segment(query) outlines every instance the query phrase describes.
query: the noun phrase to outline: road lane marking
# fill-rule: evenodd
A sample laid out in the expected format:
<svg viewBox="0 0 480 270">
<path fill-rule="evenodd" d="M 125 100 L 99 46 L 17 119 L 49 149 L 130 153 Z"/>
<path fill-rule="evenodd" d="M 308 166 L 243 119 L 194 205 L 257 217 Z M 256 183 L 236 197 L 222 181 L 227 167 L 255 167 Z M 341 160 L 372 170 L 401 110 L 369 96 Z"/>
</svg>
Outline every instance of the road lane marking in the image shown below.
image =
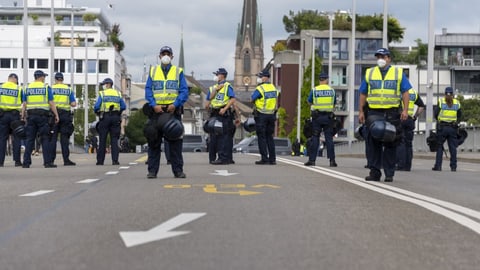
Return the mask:
<svg viewBox="0 0 480 270">
<path fill-rule="evenodd" d="M 75 183 L 83 184 L 86 184 L 95 182 L 101 180 L 99 179 L 84 179 L 86 180 L 82 180 Z"/>
<path fill-rule="evenodd" d="M 135 162 L 130 162 L 129 165 L 137 165 L 139 163 Z"/>
<path fill-rule="evenodd" d="M 104 174 L 108 175 L 115 175 L 119 173 L 119 171 L 109 171 Z"/>
<path fill-rule="evenodd" d="M 190 231 L 172 231 L 176 228 L 193 221 L 197 219 L 206 215 L 206 213 L 181 213 L 175 217 L 170 219 L 163 223 L 147 231 L 133 231 L 119 232 L 120 236 L 124 242 L 125 246 L 128 248 L 144 244 L 151 242 L 173 237 L 190 233 Z"/>
<path fill-rule="evenodd" d="M 474 210 L 451 203 L 405 190 L 380 183 L 371 182 L 367 182 L 362 178 L 337 171 L 318 167 L 306 167 L 300 162 L 281 158 L 277 158 L 277 160 L 295 166 L 323 174 L 373 191 L 401 200 L 415 204 L 454 221 L 472 230 L 478 234 L 480 234 L 480 223 L 463 215 L 465 215 L 478 218 L 478 212 Z M 449 208 L 460 213 L 458 213 L 451 211 L 445 208 Z"/>
<path fill-rule="evenodd" d="M 253 185 L 249 187 L 245 184 L 167 184 L 163 186 L 166 189 L 187 189 L 199 187 L 202 188 L 205 193 L 215 194 L 238 195 L 242 196 L 255 195 L 262 194 L 263 192 L 248 190 L 247 189 L 253 188 L 257 189 L 262 188 L 266 188 L 277 189 L 282 187 L 274 185 L 266 184 L 259 184 Z M 231 190 L 227 191 L 218 189 L 238 189 L 236 190 Z"/>
<path fill-rule="evenodd" d="M 125 170 L 131 168 L 128 166 L 122 166 L 118 168 L 121 170 Z"/>
<path fill-rule="evenodd" d="M 229 176 L 239 174 L 237 173 L 229 173 L 228 170 L 215 170 L 215 173 L 209 173 L 212 175 L 227 176 Z"/>
<path fill-rule="evenodd" d="M 18 196 L 27 197 L 31 197 L 43 195 L 49 193 L 54 192 L 54 190 L 41 190 L 33 192 L 20 195 Z"/>
<path fill-rule="evenodd" d="M 205 192 L 208 193 L 217 194 L 236 195 L 244 196 L 255 195 L 261 194 L 263 192 L 258 192 L 245 190 L 227 191 L 218 191 L 218 190 L 215 185 L 208 185 L 203 188 L 204 193 Z"/>
</svg>

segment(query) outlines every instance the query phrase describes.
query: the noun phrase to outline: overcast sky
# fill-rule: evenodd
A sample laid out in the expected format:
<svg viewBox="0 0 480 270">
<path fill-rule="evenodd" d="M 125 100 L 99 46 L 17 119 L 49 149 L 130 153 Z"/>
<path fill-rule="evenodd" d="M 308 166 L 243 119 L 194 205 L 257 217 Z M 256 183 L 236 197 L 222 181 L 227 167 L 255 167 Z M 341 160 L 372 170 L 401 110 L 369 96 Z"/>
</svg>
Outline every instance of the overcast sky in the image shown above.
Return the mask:
<svg viewBox="0 0 480 270">
<path fill-rule="evenodd" d="M 241 20 L 243 0 L 126 0 L 66 0 L 69 5 L 102 8 L 109 18 L 111 23 L 120 23 L 121 38 L 125 43 L 125 48 L 122 53 L 126 59 L 128 71 L 134 81 L 140 81 L 143 72 L 144 58 L 147 66 L 157 63 L 159 48 L 164 45 L 173 47 L 174 55 L 178 57 L 181 35 L 181 29 L 183 24 L 185 63 L 185 71 L 189 74 L 193 71 L 197 79 L 210 79 L 213 71 L 220 67 L 225 67 L 228 71 L 233 72 L 235 42 L 237 27 Z M 351 10 L 353 0 L 257 0 L 261 22 L 263 26 L 265 62 L 272 57 L 271 47 L 277 39 L 285 39 L 288 35 L 283 28 L 282 17 L 292 10 L 296 12 L 303 9 L 324 11 Z M 442 28 L 447 28 L 449 32 L 480 32 L 480 2 L 476 0 L 435 0 L 435 33 L 440 34 Z M 421 38 L 424 42 L 428 42 L 428 26 L 429 0 L 388 0 L 388 14 L 394 16 L 406 30 L 403 45 L 414 45 L 414 39 Z M 384 0 L 356 0 L 356 14 L 367 14 L 382 13 Z M 2 5 L 13 2 L 1 0 Z M 174 64 L 178 64 L 178 58 L 174 58 Z M 108 9 L 108 4 L 113 5 L 113 9 Z"/>
</svg>

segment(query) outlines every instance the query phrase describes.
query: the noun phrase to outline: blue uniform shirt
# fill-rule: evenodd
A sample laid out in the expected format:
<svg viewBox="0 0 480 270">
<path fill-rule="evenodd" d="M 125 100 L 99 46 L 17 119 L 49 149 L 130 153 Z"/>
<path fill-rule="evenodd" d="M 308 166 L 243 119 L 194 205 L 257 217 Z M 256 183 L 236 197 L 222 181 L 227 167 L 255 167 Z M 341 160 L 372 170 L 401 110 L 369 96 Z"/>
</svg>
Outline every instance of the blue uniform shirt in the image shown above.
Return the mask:
<svg viewBox="0 0 480 270">
<path fill-rule="evenodd" d="M 227 90 L 226 93 L 227 91 L 227 96 L 231 98 L 235 98 L 235 94 L 232 86 L 230 85 L 229 85 Z M 208 90 L 206 98 L 207 100 L 211 100 L 210 94 L 210 90 L 209 92 Z M 224 79 L 223 81 L 219 81 L 218 84 L 220 85 L 226 83 L 226 82 Z"/>
<path fill-rule="evenodd" d="M 94 106 L 94 112 L 96 113 L 100 110 L 102 102 L 102 99 L 100 95 L 99 95 Z M 122 99 L 124 98 L 120 98 L 120 112 L 124 111 L 126 109 L 126 105 L 124 100 Z"/>
<path fill-rule="evenodd" d="M 404 72 L 403 71 L 403 75 L 401 79 L 400 88 L 401 93 L 403 93 L 411 89 L 412 87 Z M 365 79 L 363 79 L 359 89 L 360 94 L 368 94 L 368 87 L 367 83 Z M 381 71 L 383 78 L 391 66 L 389 66 L 385 69 L 381 69 L 379 70 Z"/>
<path fill-rule="evenodd" d="M 184 74 L 183 70 L 179 75 L 179 84 L 178 95 L 176 99 L 173 104 L 176 108 L 183 106 L 184 103 L 188 100 L 188 96 L 189 92 L 187 83 Z M 153 94 L 152 87 L 152 79 L 150 75 L 149 74 L 145 87 L 145 98 L 150 105 L 152 107 L 156 106 L 156 102 Z M 165 74 L 167 74 L 170 69 L 172 65 L 170 64 L 166 66 L 160 66 Z"/>
</svg>

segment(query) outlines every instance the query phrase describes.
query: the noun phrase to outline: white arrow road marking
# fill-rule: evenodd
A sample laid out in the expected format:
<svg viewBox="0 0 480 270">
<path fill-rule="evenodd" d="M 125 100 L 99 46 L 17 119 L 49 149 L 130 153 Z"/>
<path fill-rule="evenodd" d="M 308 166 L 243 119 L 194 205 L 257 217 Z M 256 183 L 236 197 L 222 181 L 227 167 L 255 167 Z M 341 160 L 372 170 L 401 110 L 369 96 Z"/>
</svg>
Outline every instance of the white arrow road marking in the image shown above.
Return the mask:
<svg viewBox="0 0 480 270">
<path fill-rule="evenodd" d="M 190 233 L 190 231 L 170 231 L 176 228 L 199 218 L 207 214 L 205 213 L 181 213 L 175 217 L 147 231 L 137 231 L 119 232 L 120 235 L 126 247 L 131 247 L 144 244 L 151 242 L 173 237 Z"/>
<path fill-rule="evenodd" d="M 229 173 L 228 170 L 215 170 L 215 173 L 209 173 L 213 175 L 225 176 L 229 176 L 239 174 L 237 173 Z"/>
<path fill-rule="evenodd" d="M 104 174 L 108 175 L 115 175 L 119 173 L 119 171 L 109 171 Z"/>
<path fill-rule="evenodd" d="M 128 166 L 123 166 L 118 168 L 121 170 L 123 169 L 123 170 L 131 168 Z"/>
<path fill-rule="evenodd" d="M 84 179 L 86 180 L 82 180 L 75 183 L 83 184 L 86 184 L 95 182 L 101 180 L 99 179 Z"/>
<path fill-rule="evenodd" d="M 43 195 L 49 193 L 54 192 L 54 190 L 41 190 L 37 191 L 21 195 L 18 196 L 30 197 Z"/>
</svg>

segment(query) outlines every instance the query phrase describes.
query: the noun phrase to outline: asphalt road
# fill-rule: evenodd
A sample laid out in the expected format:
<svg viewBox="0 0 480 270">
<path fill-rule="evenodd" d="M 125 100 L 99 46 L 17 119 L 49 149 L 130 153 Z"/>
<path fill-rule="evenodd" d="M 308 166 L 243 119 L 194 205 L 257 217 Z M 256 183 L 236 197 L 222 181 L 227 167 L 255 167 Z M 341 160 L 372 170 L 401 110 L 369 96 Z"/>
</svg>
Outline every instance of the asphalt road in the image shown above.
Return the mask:
<svg viewBox="0 0 480 270">
<path fill-rule="evenodd" d="M 121 154 L 121 166 L 95 166 L 94 155 L 77 154 L 72 157 L 78 166 L 44 169 L 40 158 L 36 156 L 30 169 L 16 168 L 8 161 L 0 171 L 0 269 L 129 269 L 410 269 L 477 269 L 480 264 L 480 167 L 473 163 L 460 163 L 457 172 L 431 172 L 432 160 L 415 160 L 413 171 L 396 173 L 393 183 L 372 183 L 361 180 L 367 175 L 364 159 L 339 157 L 337 168 L 324 167 L 329 163 L 323 158 L 317 159 L 317 167 L 303 167 L 304 157 L 280 157 L 276 166 L 253 164 L 259 157 L 239 154 L 234 157 L 236 164 L 224 166 L 208 165 L 207 153 L 188 153 L 184 155 L 187 179 L 176 179 L 168 166 L 163 165 L 157 179 L 146 179 L 145 156 L 137 154 Z"/>
</svg>

